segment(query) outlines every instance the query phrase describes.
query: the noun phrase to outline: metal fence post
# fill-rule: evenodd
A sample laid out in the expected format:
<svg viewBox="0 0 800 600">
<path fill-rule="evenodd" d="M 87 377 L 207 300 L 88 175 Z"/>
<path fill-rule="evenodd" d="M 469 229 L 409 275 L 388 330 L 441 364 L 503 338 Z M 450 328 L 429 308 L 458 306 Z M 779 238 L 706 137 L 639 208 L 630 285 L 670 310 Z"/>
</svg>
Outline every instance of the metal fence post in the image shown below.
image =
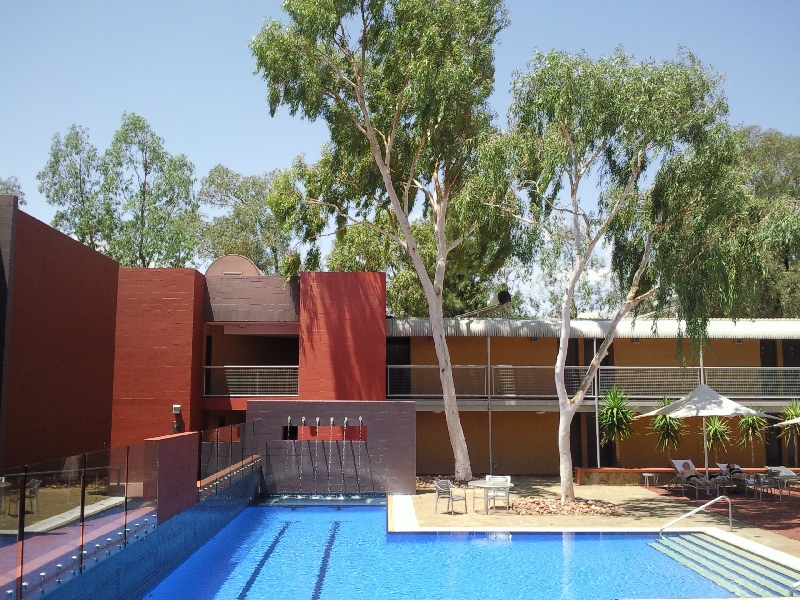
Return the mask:
<svg viewBox="0 0 800 600">
<path fill-rule="evenodd" d="M 18 518 L 17 547 L 17 569 L 16 592 L 16 598 L 22 598 L 22 586 L 24 551 L 25 504 L 25 493 L 27 482 L 27 464 L 23 469 L 23 471 L 20 482 L 19 491 Z"/>
<path fill-rule="evenodd" d="M 84 566 L 83 562 L 84 552 L 84 532 L 85 516 L 86 480 L 86 471 L 87 455 L 83 453 L 83 461 L 81 477 L 81 497 L 80 506 L 79 529 L 79 549 L 78 572 L 82 573 Z"/>
</svg>

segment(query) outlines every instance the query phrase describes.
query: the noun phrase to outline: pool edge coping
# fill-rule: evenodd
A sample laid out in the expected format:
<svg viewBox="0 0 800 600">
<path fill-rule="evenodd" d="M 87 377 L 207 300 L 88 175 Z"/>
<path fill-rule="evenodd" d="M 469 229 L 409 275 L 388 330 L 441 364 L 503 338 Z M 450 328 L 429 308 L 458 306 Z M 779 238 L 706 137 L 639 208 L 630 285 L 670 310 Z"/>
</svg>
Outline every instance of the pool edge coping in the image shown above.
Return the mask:
<svg viewBox="0 0 800 600">
<path fill-rule="evenodd" d="M 387 533 L 538 533 L 543 534 L 566 533 L 583 533 L 658 534 L 661 528 L 651 527 L 519 527 L 484 526 L 427 527 L 419 526 L 410 494 L 387 494 Z M 716 527 L 677 527 L 669 529 L 670 533 L 704 533 L 723 541 L 792 569 L 800 571 L 800 558 Z"/>
</svg>

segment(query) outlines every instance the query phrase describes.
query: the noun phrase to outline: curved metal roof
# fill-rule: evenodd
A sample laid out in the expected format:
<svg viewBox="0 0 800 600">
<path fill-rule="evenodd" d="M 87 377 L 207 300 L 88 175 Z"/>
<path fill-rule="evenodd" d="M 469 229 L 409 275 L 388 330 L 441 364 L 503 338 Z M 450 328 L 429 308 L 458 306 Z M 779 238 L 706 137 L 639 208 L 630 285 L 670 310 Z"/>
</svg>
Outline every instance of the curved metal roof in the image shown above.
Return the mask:
<svg viewBox="0 0 800 600">
<path fill-rule="evenodd" d="M 447 337 L 560 337 L 561 323 L 557 320 L 511 319 L 452 319 L 444 319 Z M 708 333 L 711 339 L 800 339 L 800 319 L 768 319 L 731 321 L 726 319 L 714 319 L 709 322 Z M 652 338 L 675 339 L 683 323 L 673 319 L 661 319 L 656 322 L 645 319 L 623 319 L 617 327 L 615 338 Z M 386 332 L 387 337 L 424 337 L 432 335 L 429 318 L 388 318 Z M 572 319 L 570 333 L 570 338 L 603 338 L 609 332 L 610 320 Z"/>
</svg>

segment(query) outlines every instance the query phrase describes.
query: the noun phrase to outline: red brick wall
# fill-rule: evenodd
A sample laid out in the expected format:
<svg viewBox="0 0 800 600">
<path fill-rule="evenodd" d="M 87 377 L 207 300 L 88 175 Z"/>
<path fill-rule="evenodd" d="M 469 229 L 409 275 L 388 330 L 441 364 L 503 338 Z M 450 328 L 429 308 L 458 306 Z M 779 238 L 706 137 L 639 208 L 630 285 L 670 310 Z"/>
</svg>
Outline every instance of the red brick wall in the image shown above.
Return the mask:
<svg viewBox="0 0 800 600">
<path fill-rule="evenodd" d="M 386 320 L 385 273 L 347 273 L 305 272 L 301 274 L 300 295 L 299 400 L 385 400 L 386 384 Z"/>
<path fill-rule="evenodd" d="M 118 266 L 116 262 L 94 251 L 23 212 L 17 212 L 11 292 L 2 466 L 11 467 L 109 448 L 111 438 L 111 407 L 114 361 L 114 336 Z"/>
<path fill-rule="evenodd" d="M 171 434 L 173 418 L 171 408 L 174 403 L 182 406 L 181 416 L 185 431 L 199 430 L 202 426 L 200 402 L 202 391 L 202 357 L 204 297 L 204 277 L 194 269 L 121 269 L 119 279 L 112 433 L 112 444 L 116 446 L 140 442 L 147 438 Z"/>
</svg>

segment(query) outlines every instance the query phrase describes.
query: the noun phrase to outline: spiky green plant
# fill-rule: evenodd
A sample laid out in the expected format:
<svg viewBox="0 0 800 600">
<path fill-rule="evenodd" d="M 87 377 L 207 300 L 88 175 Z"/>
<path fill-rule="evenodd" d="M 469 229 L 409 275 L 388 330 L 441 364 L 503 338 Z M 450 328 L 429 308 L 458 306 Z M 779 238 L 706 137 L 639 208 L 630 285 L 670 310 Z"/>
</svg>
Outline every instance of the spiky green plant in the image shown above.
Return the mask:
<svg viewBox="0 0 800 600">
<path fill-rule="evenodd" d="M 628 438 L 634 431 L 631 425 L 634 419 L 634 413 L 627 406 L 629 400 L 626 394 L 614 386 L 607 393 L 603 399 L 604 405 L 599 414 L 599 423 L 601 434 L 601 441 L 604 445 L 611 441 L 615 442 L 616 459 L 618 467 L 620 463 L 620 441 Z"/>
<path fill-rule="evenodd" d="M 651 425 L 650 429 L 657 433 L 656 448 L 662 451 L 666 451 L 671 460 L 670 448 L 678 450 L 685 427 L 682 419 L 672 417 L 668 415 L 658 415 L 652 419 Z M 671 405 L 671 399 L 667 397 L 663 397 L 660 401 L 660 407 L 665 407 Z"/>
<path fill-rule="evenodd" d="M 730 442 L 731 430 L 730 426 L 726 420 L 716 416 L 712 416 L 707 419 L 705 427 L 706 435 L 706 446 L 708 450 L 713 450 L 715 462 L 718 462 L 718 450 L 720 447 L 725 451 L 729 442 Z"/>
<path fill-rule="evenodd" d="M 754 449 L 756 443 L 761 443 L 763 440 L 763 435 L 768 426 L 767 421 L 762 417 L 755 415 L 739 417 L 737 424 L 739 432 L 739 446 L 743 448 L 750 446 L 751 456 L 751 465 L 756 467 Z"/>
<path fill-rule="evenodd" d="M 798 439 L 800 439 L 800 424 L 794 424 L 782 428 L 780 435 L 786 442 L 788 451 L 788 444 L 790 440 L 794 441 L 794 465 L 798 466 Z M 783 421 L 800 418 L 800 401 L 797 399 L 792 399 L 789 405 L 780 413 Z"/>
</svg>

